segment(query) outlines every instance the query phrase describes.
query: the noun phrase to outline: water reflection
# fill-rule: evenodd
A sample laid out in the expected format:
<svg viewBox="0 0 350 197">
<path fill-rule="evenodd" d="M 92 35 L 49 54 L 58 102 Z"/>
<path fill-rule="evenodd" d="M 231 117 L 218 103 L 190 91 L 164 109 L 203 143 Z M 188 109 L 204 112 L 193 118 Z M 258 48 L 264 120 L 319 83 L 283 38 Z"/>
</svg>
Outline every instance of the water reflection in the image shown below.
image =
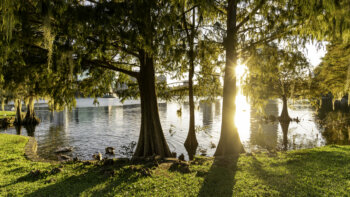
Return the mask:
<svg viewBox="0 0 350 197">
<path fill-rule="evenodd" d="M 23 128 L 27 132 L 22 132 L 22 128 L 9 128 L 3 132 L 34 136 L 38 142 L 38 154 L 51 159 L 57 159 L 57 155 L 53 152 L 60 147 L 67 146 L 75 147 L 71 155 L 83 159 L 91 159 L 92 154 L 99 152 L 103 153 L 106 147 L 111 146 L 115 148 L 117 157 L 122 157 L 121 151 L 127 146 L 138 140 L 141 114 L 139 104 L 116 106 L 110 105 L 118 102 L 102 99 L 99 106 L 92 106 L 93 101 L 91 98 L 91 105 L 86 107 L 87 99 L 77 100 L 79 107 L 71 111 L 67 110 L 60 112 L 51 112 L 46 108 L 37 108 L 36 113 L 42 122 L 35 128 Z M 309 104 L 301 103 L 295 103 L 290 111 L 292 118 L 297 116 L 302 120 L 299 124 L 292 122 L 286 127 L 280 126 L 278 122 L 262 122 L 254 109 L 252 109 L 244 96 L 238 95 L 236 100 L 237 110 L 235 118 L 241 139 L 247 151 L 266 149 L 287 150 L 320 146 L 325 144 L 325 136 L 319 135 L 322 130 L 315 122 L 314 111 Z M 189 111 L 188 103 L 165 103 L 159 104 L 159 112 L 164 133 L 171 150 L 178 154 L 185 154 L 187 159 L 195 153 L 200 154 L 213 155 L 220 136 L 222 100 L 218 100 L 213 103 L 198 103 L 199 109 L 195 110 L 197 133 L 199 147 L 191 150 L 186 150 L 183 144 L 187 135 L 189 123 Z M 280 101 L 270 101 L 266 108 L 267 114 L 276 116 L 280 113 L 281 105 Z M 183 108 L 181 117 L 176 116 L 178 108 Z M 342 139 L 348 139 L 350 134 L 346 134 Z"/>
<path fill-rule="evenodd" d="M 203 102 L 200 105 L 201 110 L 202 108 L 202 113 L 203 119 L 202 117 L 203 126 L 211 126 L 213 122 L 213 104 L 208 102 Z"/>
<path fill-rule="evenodd" d="M 349 145 L 350 143 L 350 115 L 349 113 L 337 112 L 331 112 L 327 113 L 321 112 L 323 114 L 318 114 L 320 118 L 321 117 L 319 122 L 320 128 L 324 129 L 323 136 L 326 140 L 326 144 L 332 144 Z"/>
<path fill-rule="evenodd" d="M 290 123 L 290 121 L 286 122 L 281 122 L 280 124 L 282 129 L 283 135 L 283 149 L 284 151 L 288 150 L 288 131 Z"/>
<path fill-rule="evenodd" d="M 27 135 L 31 137 L 34 137 L 35 129 L 36 125 L 26 125 L 24 126 L 27 132 Z M 21 127 L 20 125 L 19 127 Z"/>
<path fill-rule="evenodd" d="M 269 150 L 274 150 L 277 148 L 278 144 L 278 121 L 270 122 L 271 121 L 267 122 L 261 120 L 261 116 L 257 114 L 256 110 L 251 110 L 252 123 L 250 127 L 251 132 L 250 133 L 250 141 L 251 145 L 254 145 L 251 147 L 257 146 L 259 146 L 253 149 L 261 149 L 261 148 Z M 277 101 L 269 101 L 269 102 L 266 106 L 265 110 L 267 115 L 277 117 L 278 115 L 278 105 Z"/>
<path fill-rule="evenodd" d="M 250 134 L 251 128 L 250 130 L 251 120 L 251 107 L 246 98 L 242 94 L 238 94 L 236 97 L 236 109 L 235 120 L 236 126 L 238 130 L 241 140 L 246 149 L 250 147 L 250 146 L 251 145 L 247 144 L 250 140 Z"/>
<path fill-rule="evenodd" d="M 75 123 L 79 124 L 79 108 L 76 108 L 74 111 L 74 117 Z"/>
<path fill-rule="evenodd" d="M 220 100 L 216 100 L 215 103 L 215 117 L 221 116 L 221 104 Z"/>
</svg>

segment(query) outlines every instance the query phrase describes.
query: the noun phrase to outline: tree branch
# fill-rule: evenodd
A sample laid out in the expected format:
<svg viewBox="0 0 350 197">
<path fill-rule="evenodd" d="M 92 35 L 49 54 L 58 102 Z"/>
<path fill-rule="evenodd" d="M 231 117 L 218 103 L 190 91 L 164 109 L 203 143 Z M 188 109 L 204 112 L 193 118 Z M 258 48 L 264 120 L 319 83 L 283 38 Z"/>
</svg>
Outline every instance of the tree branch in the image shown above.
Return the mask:
<svg viewBox="0 0 350 197">
<path fill-rule="evenodd" d="M 195 5 L 189 9 L 185 11 L 186 10 L 183 10 L 183 14 L 187 14 L 186 13 L 191 11 L 200 5 L 197 5 L 199 4 Z"/>
<path fill-rule="evenodd" d="M 133 71 L 124 69 L 116 66 L 109 62 L 96 60 L 85 60 L 86 63 L 92 64 L 97 67 L 104 68 L 112 70 L 119 72 L 121 72 L 128 75 L 133 77 L 138 78 L 138 72 Z M 123 64 L 123 62 L 117 62 L 114 64 Z"/>
<path fill-rule="evenodd" d="M 253 9 L 251 13 L 250 13 L 236 26 L 236 30 L 237 30 L 242 27 L 245 23 L 249 21 L 250 17 L 257 13 L 257 12 L 264 4 L 266 0 L 261 0 L 259 4 Z"/>
<path fill-rule="evenodd" d="M 140 57 L 139 54 L 136 53 L 127 49 L 126 47 L 121 46 L 116 43 L 112 43 L 112 47 L 113 46 L 120 49 L 126 53 L 127 53 L 134 56 L 138 58 Z"/>
<path fill-rule="evenodd" d="M 185 11 L 184 13 L 183 11 L 182 17 L 184 26 L 188 41 L 190 42 L 191 38 L 187 24 L 186 15 Z"/>
<path fill-rule="evenodd" d="M 117 48 L 118 48 L 124 52 L 134 56 L 138 58 L 139 58 L 139 55 L 136 53 L 132 51 L 131 51 L 124 47 L 119 45 L 115 42 L 113 43 L 111 43 L 111 45 Z M 86 39 L 88 39 L 98 44 L 101 44 L 101 42 L 95 38 L 91 36 L 90 36 Z"/>
</svg>

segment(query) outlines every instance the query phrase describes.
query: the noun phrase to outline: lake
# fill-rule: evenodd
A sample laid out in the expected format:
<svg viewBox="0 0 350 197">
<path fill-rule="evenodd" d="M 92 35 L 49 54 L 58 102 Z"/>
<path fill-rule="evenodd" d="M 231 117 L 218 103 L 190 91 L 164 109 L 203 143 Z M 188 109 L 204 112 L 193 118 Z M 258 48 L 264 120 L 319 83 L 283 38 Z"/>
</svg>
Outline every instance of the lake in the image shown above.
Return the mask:
<svg viewBox="0 0 350 197">
<path fill-rule="evenodd" d="M 125 148 L 138 140 L 141 115 L 139 101 L 126 101 L 123 106 L 116 98 L 103 98 L 99 99 L 100 106 L 93 106 L 93 98 L 77 99 L 77 107 L 71 111 L 67 110 L 60 112 L 50 112 L 41 101 L 36 106 L 36 115 L 41 119 L 41 123 L 34 130 L 23 128 L 19 129 L 9 128 L 0 132 L 15 134 L 34 136 L 38 143 L 38 155 L 48 159 L 58 159 L 54 151 L 61 147 L 69 146 L 74 147 L 73 152 L 67 155 L 86 160 L 91 159 L 93 154 L 97 152 L 104 153 L 105 148 L 110 146 L 116 148 L 116 157 L 126 157 Z M 289 112 L 291 117 L 297 117 L 301 120 L 299 123 L 291 122 L 288 129 L 283 130 L 278 122 L 262 121 L 260 116 L 257 116 L 256 111 L 250 107 L 244 96 L 238 95 L 236 102 L 237 106 L 236 123 L 241 139 L 247 152 L 265 150 L 290 150 L 317 147 L 325 145 L 326 141 L 322 134 L 322 129 L 316 123 L 315 110 L 306 102 L 291 103 Z M 171 150 L 178 155 L 182 153 L 188 158 L 187 152 L 183 145 L 187 135 L 189 124 L 189 107 L 187 103 L 161 102 L 158 107 L 164 134 Z M 213 103 L 197 102 L 195 114 L 196 118 L 196 126 L 199 130 L 197 137 L 199 144 L 197 154 L 213 155 L 219 140 L 221 123 L 221 99 Z M 278 116 L 282 108 L 282 103 L 277 100 L 271 101 L 266 107 L 266 114 Z M 181 116 L 176 112 L 182 107 Z"/>
</svg>

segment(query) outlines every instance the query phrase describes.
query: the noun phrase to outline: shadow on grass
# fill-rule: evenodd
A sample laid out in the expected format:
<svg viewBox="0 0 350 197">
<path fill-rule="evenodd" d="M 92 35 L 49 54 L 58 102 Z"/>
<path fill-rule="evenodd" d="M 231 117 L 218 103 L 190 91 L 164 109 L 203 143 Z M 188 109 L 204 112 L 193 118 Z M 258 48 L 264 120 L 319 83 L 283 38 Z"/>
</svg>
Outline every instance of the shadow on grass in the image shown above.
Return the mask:
<svg viewBox="0 0 350 197">
<path fill-rule="evenodd" d="M 23 167 L 18 167 L 13 169 L 5 172 L 7 173 L 5 174 L 10 174 L 19 172 L 25 168 Z"/>
<path fill-rule="evenodd" d="M 92 167 L 86 172 L 82 174 L 78 175 L 72 175 L 66 178 L 63 178 L 63 180 L 59 180 L 57 183 L 46 186 L 48 187 L 41 188 L 30 194 L 26 195 L 27 196 L 79 196 L 79 194 L 92 187 L 105 181 L 107 179 L 100 176 L 102 175 L 98 172 L 98 171 L 97 167 Z"/>
<path fill-rule="evenodd" d="M 32 182 L 39 181 L 37 180 L 48 178 L 46 177 L 50 176 L 49 172 L 47 171 L 39 172 L 39 173 L 32 171 L 34 172 L 29 172 L 28 174 L 21 177 L 17 179 L 18 180 L 14 183 L 27 182 Z"/>
<path fill-rule="evenodd" d="M 328 151 L 306 150 L 308 151 L 287 154 L 286 158 L 281 158 L 281 160 L 270 164 L 266 160 L 257 158 L 253 155 L 251 166 L 251 172 L 257 176 L 266 186 L 283 196 L 307 196 L 342 195 L 341 190 L 345 188 L 348 177 L 344 176 L 344 172 L 350 170 L 350 160 L 349 155 L 335 151 Z"/>
<path fill-rule="evenodd" d="M 233 188 L 236 182 L 235 177 L 237 169 L 237 165 L 238 157 L 233 157 L 229 158 L 215 158 L 215 159 L 208 173 L 205 174 L 205 179 L 201 188 L 198 196 L 218 196 L 222 197 L 231 196 L 233 195 Z"/>
<path fill-rule="evenodd" d="M 112 191 L 116 187 L 122 185 L 126 186 L 136 181 L 140 178 L 146 176 L 143 170 L 146 168 L 136 168 L 131 165 L 131 163 L 119 163 L 111 165 L 94 165 L 89 167 L 86 172 L 78 175 L 70 175 L 69 174 L 67 178 L 63 178 L 55 183 L 39 189 L 32 193 L 25 196 L 31 197 L 38 196 L 79 196 L 85 191 L 89 190 L 89 196 L 103 196 L 107 194 Z M 123 187 L 119 187 L 118 189 L 123 191 Z M 82 168 L 80 166 L 75 168 L 77 169 Z M 53 176 L 53 181 L 57 181 L 54 178 Z"/>
</svg>

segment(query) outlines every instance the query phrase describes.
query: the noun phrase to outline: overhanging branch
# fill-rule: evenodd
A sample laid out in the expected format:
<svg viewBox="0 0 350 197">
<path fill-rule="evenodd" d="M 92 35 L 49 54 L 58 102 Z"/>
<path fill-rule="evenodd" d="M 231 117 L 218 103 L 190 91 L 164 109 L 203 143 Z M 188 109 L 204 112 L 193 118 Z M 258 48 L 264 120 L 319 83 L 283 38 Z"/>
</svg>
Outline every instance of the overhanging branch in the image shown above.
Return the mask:
<svg viewBox="0 0 350 197">
<path fill-rule="evenodd" d="M 97 67 L 104 68 L 112 70 L 119 72 L 121 72 L 130 76 L 137 78 L 138 76 L 138 72 L 127 70 L 119 67 L 113 64 L 122 64 L 122 62 L 117 63 L 113 63 L 104 61 L 96 60 L 85 60 L 85 62 L 93 65 Z"/>
</svg>

